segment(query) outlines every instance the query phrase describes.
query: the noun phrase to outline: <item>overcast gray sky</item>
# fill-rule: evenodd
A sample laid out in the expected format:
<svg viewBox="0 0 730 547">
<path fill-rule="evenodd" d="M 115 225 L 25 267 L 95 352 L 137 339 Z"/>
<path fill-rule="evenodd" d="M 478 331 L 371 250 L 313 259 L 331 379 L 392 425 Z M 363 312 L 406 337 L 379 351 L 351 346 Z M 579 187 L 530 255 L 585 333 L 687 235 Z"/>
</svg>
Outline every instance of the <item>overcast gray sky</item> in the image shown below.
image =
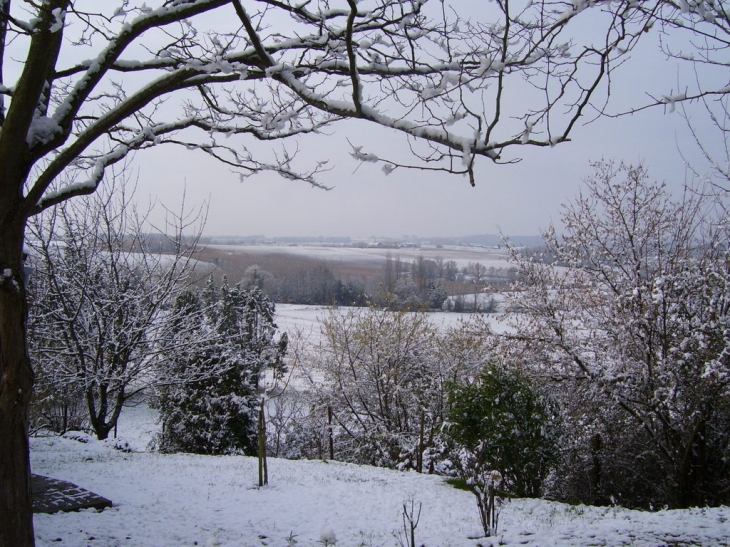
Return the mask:
<svg viewBox="0 0 730 547">
<path fill-rule="evenodd" d="M 174 208 L 179 205 L 184 186 L 189 207 L 209 202 L 209 212 L 205 233 L 209 235 L 324 236 L 349 236 L 353 237 L 450 236 L 502 232 L 513 235 L 532 235 L 559 218 L 559 206 L 577 193 L 582 179 L 591 173 L 589 161 L 605 158 L 632 163 L 645 162 L 654 178 L 666 181 L 671 188 L 679 188 L 687 176 L 686 159 L 698 169 L 706 169 L 690 137 L 685 120 L 677 113 L 655 108 L 630 116 L 600 119 L 574 130 L 571 141 L 549 149 L 520 149 L 523 161 L 515 165 L 496 165 L 480 157 L 475 188 L 463 177 L 398 169 L 386 177 L 379 164 L 361 164 L 349 156 L 348 140 L 374 154 L 407 154 L 406 140 L 395 132 L 352 121 L 331 127 L 330 134 L 309 137 L 299 143 L 300 154 L 310 159 L 330 159 L 333 169 L 318 179 L 334 189 L 327 192 L 266 173 L 240 182 L 237 174 L 201 154 L 168 147 L 139 155 L 134 164 L 139 173 L 138 200 L 156 199 Z M 645 40 L 627 63 L 613 77 L 613 111 L 617 111 L 649 102 L 646 92 L 670 96 L 691 74 L 660 54 L 656 40 Z M 702 114 L 698 105 L 689 105 L 690 113 Z"/>
</svg>

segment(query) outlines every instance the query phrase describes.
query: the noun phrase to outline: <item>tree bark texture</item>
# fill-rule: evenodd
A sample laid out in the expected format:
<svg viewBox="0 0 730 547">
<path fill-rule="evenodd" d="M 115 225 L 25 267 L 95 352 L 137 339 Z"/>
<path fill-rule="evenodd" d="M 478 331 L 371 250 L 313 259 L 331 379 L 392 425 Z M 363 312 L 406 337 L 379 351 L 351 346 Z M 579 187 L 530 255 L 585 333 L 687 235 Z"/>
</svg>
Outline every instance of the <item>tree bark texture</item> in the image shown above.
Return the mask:
<svg viewBox="0 0 730 547">
<path fill-rule="evenodd" d="M 26 222 L 36 204 L 24 197 L 24 186 L 33 164 L 48 151 L 32 150 L 27 137 L 37 109 L 43 106 L 42 94 L 53 71 L 62 40 L 62 33 L 49 31 L 50 22 L 56 20 L 52 10 L 66 10 L 70 0 L 52 0 L 44 4 L 40 13 L 45 31 L 36 32 L 31 39 L 27 56 L 2 125 L 0 136 L 0 441 L 0 547 L 31 547 L 35 544 L 32 517 L 31 478 L 29 447 L 29 410 L 34 378 L 27 347 L 27 301 L 23 275 L 23 248 Z M 7 22 L 10 2 L 0 3 L 2 19 Z"/>
<path fill-rule="evenodd" d="M 32 520 L 32 506 L 30 482 L 29 433 L 29 407 L 33 384 L 33 373 L 26 347 L 26 333 L 27 305 L 22 273 L 22 256 L 24 221 L 14 218 L 5 195 L 0 194 L 1 209 L 0 216 L 0 438 L 2 442 L 0 449 L 0 547 L 22 547 L 34 545 L 34 534 Z"/>
</svg>

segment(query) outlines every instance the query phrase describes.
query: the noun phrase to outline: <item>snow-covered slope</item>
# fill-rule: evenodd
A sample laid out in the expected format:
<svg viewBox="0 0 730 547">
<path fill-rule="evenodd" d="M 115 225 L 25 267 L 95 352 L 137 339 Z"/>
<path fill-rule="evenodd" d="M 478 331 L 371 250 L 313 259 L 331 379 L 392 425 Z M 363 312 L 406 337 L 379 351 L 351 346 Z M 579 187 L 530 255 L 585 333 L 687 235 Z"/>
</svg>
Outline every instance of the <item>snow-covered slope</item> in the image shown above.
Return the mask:
<svg viewBox="0 0 730 547">
<path fill-rule="evenodd" d="M 32 438 L 33 472 L 74 482 L 114 501 L 115 506 L 100 513 L 92 511 L 35 516 L 37 546 L 110 547 L 222 546 L 231 547 L 260 546 L 287 547 L 289 537 L 295 536 L 299 546 L 323 546 L 322 539 L 334 533 L 338 547 L 405 545 L 402 534 L 402 501 L 411 499 L 422 504 L 422 513 L 416 532 L 417 544 L 430 547 L 508 545 L 545 546 L 726 546 L 730 540 L 730 508 L 645 513 L 615 508 L 576 507 L 538 500 L 515 500 L 504 506 L 496 538 L 469 539 L 479 533 L 478 513 L 471 494 L 450 487 L 440 477 L 399 472 L 335 462 L 269 460 L 270 486 L 255 489 L 256 459 L 243 457 L 221 457 L 120 452 L 99 441 L 84 444 L 59 437 Z"/>
</svg>

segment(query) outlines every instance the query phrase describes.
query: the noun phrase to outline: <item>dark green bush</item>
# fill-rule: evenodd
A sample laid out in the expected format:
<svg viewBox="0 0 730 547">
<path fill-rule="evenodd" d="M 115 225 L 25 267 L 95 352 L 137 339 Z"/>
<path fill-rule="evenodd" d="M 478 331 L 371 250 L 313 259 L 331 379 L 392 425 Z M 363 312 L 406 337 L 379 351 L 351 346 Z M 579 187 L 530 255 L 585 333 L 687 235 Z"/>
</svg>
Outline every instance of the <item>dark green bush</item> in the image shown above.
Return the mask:
<svg viewBox="0 0 730 547">
<path fill-rule="evenodd" d="M 520 497 L 539 497 L 546 477 L 556 463 L 558 432 L 554 409 L 534 392 L 529 381 L 517 372 L 489 364 L 474 383 L 466 385 L 452 384 L 449 391 L 448 434 L 460 445 L 472 454 L 480 468 L 498 471 L 503 479 L 503 488 L 513 495 Z"/>
</svg>

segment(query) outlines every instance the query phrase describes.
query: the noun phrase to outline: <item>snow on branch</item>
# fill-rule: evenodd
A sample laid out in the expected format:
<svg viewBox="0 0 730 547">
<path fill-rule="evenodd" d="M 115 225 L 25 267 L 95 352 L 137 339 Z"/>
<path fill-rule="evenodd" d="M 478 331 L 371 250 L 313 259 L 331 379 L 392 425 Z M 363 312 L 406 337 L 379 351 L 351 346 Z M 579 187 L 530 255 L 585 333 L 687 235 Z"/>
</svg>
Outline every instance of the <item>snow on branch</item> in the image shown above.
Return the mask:
<svg viewBox="0 0 730 547">
<path fill-rule="evenodd" d="M 88 180 L 79 182 L 71 183 L 64 186 L 59 190 L 46 193 L 38 202 L 37 207 L 39 211 L 46 209 L 71 197 L 81 195 L 87 195 L 94 192 L 103 178 L 106 168 L 118 162 L 127 156 L 129 148 L 123 145 L 118 147 L 113 151 L 100 157 L 95 161 Z"/>
<path fill-rule="evenodd" d="M 679 102 L 683 101 L 687 99 L 687 95 L 685 91 L 685 93 L 680 93 L 675 95 L 665 96 L 663 97 L 662 102 L 669 106 L 669 112 L 675 112 L 675 104 Z"/>
<path fill-rule="evenodd" d="M 491 4 L 474 18 L 425 0 L 407 3 L 385 0 L 367 6 L 354 0 L 335 6 L 320 0 L 297 4 L 264 0 L 265 9 L 256 11 L 239 0 L 173 0 L 154 8 L 134 0 L 84 13 L 72 9 L 45 14 L 43 30 L 64 36 L 47 78 L 47 93 L 38 97 L 36 120 L 25 136 L 35 162 L 44 162 L 28 192 L 28 212 L 50 203 L 45 190 L 63 171 L 96 164 L 105 165 L 109 159 L 105 150 L 126 146 L 131 152 L 171 142 L 202 151 L 249 174 L 276 165 L 267 158 L 254 158 L 237 139 L 226 145 L 217 137 L 250 136 L 258 140 L 276 140 L 314 132 L 341 119 L 354 118 L 395 130 L 408 138 L 414 157 L 383 160 L 385 153 L 353 149 L 352 158 L 366 162 L 383 161 L 385 174 L 397 167 L 416 167 L 469 175 L 472 184 L 476 157 L 498 162 L 512 162 L 505 151 L 523 146 L 551 146 L 566 141 L 584 110 L 602 92 L 601 81 L 643 33 L 648 16 L 639 3 L 576 1 L 568 4 L 555 0 L 532 2 L 519 8 L 507 3 Z M 602 31 L 589 35 L 570 33 L 588 10 L 600 18 L 609 5 L 615 16 L 601 18 Z M 98 184 L 96 167 L 92 167 L 87 184 L 50 197 L 50 202 L 88 191 Z M 308 181 L 317 168 L 304 168 L 299 176 L 289 164 L 280 164 L 279 173 Z M 67 44 L 83 44 L 91 57 L 78 63 Z M 287 24 L 277 24 L 280 15 L 287 14 Z M 6 85 L 1 92 L 10 94 L 16 86 Z M 134 74 L 122 82 L 120 74 Z"/>
<path fill-rule="evenodd" d="M 363 146 L 355 146 L 350 143 L 353 150 L 350 155 L 357 160 L 363 162 L 369 162 L 376 163 L 380 161 L 377 155 L 363 152 L 362 151 Z"/>
</svg>

